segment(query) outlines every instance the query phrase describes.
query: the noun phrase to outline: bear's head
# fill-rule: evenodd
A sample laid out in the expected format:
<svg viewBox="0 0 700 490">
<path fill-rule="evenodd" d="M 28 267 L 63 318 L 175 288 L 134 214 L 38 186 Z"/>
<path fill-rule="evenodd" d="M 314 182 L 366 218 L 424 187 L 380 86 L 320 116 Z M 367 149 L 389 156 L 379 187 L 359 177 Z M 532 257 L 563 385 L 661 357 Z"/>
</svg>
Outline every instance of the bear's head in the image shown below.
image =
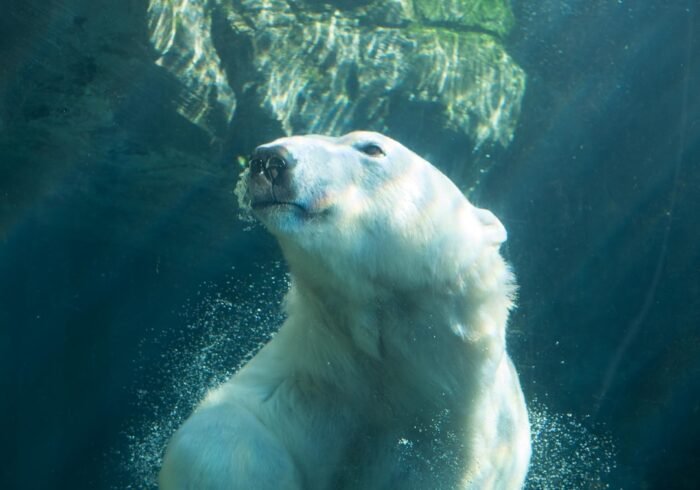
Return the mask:
<svg viewBox="0 0 700 490">
<path fill-rule="evenodd" d="M 464 280 L 460 277 L 483 252 L 498 254 L 498 245 L 506 239 L 505 229 L 491 212 L 474 207 L 451 181 L 432 165 L 394 140 L 377 133 L 358 131 L 337 138 L 313 135 L 282 138 L 261 146 L 255 150 L 237 188 L 240 204 L 252 212 L 278 240 L 294 276 L 323 283 L 331 276 L 334 284 L 356 282 L 355 290 L 384 284 L 388 287 L 413 289 L 436 286 L 436 281 L 450 285 Z"/>
</svg>

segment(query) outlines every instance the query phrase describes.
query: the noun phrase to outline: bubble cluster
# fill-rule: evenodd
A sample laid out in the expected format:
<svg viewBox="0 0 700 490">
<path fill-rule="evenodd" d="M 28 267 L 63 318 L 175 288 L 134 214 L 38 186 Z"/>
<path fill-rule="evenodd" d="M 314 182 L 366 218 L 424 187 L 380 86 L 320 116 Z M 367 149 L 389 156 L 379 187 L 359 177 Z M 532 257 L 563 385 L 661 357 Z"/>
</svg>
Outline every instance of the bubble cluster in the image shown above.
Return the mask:
<svg viewBox="0 0 700 490">
<path fill-rule="evenodd" d="M 602 435 L 592 433 L 592 428 L 583 423 L 572 414 L 552 413 L 540 400 L 534 399 L 528 405 L 532 438 L 532 457 L 525 489 L 532 490 L 589 489 L 594 490 L 610 488 L 609 479 L 616 466 L 615 449 L 612 438 L 603 431 Z"/>
<path fill-rule="evenodd" d="M 454 486 L 454 482 L 462 474 L 462 455 L 466 445 L 454 430 L 450 429 L 452 418 L 449 410 L 445 409 L 439 413 L 427 423 L 413 426 L 411 433 L 398 439 L 396 445 L 398 459 L 402 467 L 418 471 L 410 471 L 411 481 L 420 483 L 425 489 L 443 490 L 451 490 Z M 425 454 L 432 455 L 427 458 Z"/>
<path fill-rule="evenodd" d="M 143 489 L 157 489 L 157 475 L 167 441 L 188 416 L 207 391 L 222 383 L 251 358 L 273 335 L 284 319 L 280 303 L 289 286 L 289 280 L 281 263 L 274 263 L 247 275 L 239 275 L 234 271 L 223 284 L 203 283 L 195 296 L 184 305 L 183 314 L 185 327 L 173 337 L 172 332 L 153 330 L 154 343 L 167 343 L 169 349 L 161 355 L 156 372 L 147 374 L 134 391 L 134 397 L 139 413 L 146 414 L 124 431 L 125 442 L 124 449 L 114 451 L 109 459 L 116 460 L 125 476 L 112 488 Z M 144 358 L 136 361 L 144 364 Z"/>
</svg>

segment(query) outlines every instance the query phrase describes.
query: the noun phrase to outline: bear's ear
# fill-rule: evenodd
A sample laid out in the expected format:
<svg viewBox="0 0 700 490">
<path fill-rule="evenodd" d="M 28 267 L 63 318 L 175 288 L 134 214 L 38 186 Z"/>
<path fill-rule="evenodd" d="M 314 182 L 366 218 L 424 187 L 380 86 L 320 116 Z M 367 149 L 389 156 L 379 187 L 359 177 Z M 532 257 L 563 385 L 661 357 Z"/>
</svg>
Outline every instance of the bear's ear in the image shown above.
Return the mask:
<svg viewBox="0 0 700 490">
<path fill-rule="evenodd" d="M 477 216 L 482 226 L 483 224 L 486 241 L 491 244 L 497 246 L 506 241 L 507 235 L 505 228 L 497 217 L 489 210 L 479 208 L 475 208 Z"/>
</svg>

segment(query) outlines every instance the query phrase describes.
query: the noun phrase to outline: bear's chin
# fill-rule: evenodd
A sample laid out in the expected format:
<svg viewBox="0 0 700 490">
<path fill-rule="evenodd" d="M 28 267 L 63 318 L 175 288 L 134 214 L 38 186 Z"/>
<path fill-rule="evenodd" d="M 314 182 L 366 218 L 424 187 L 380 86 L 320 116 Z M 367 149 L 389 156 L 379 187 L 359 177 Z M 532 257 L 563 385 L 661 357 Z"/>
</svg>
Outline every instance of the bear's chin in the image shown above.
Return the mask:
<svg viewBox="0 0 700 490">
<path fill-rule="evenodd" d="M 252 213 L 265 227 L 269 231 L 275 235 L 283 234 L 287 235 L 300 233 L 302 230 L 320 219 L 323 213 L 314 213 L 301 204 L 289 202 L 266 202 L 252 205 Z"/>
</svg>

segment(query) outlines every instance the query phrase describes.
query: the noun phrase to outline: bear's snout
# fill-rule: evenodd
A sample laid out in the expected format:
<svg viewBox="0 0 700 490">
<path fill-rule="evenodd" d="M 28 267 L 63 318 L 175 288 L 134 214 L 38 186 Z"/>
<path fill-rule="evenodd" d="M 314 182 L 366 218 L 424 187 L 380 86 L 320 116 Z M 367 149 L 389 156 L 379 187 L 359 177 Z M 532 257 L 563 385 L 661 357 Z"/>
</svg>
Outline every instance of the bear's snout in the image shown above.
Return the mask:
<svg viewBox="0 0 700 490">
<path fill-rule="evenodd" d="M 284 175 L 291 167 L 293 161 L 288 151 L 282 146 L 275 146 L 271 147 L 261 146 L 255 150 L 249 162 L 250 170 L 252 175 L 257 175 L 261 174 L 274 185 L 277 181 L 283 179 Z"/>
<path fill-rule="evenodd" d="M 276 204 L 296 204 L 292 183 L 292 172 L 295 165 L 295 161 L 292 155 L 284 146 L 276 145 L 272 146 L 260 146 L 252 154 L 249 161 L 249 193 L 251 200 L 251 204 L 254 209 Z"/>
</svg>

